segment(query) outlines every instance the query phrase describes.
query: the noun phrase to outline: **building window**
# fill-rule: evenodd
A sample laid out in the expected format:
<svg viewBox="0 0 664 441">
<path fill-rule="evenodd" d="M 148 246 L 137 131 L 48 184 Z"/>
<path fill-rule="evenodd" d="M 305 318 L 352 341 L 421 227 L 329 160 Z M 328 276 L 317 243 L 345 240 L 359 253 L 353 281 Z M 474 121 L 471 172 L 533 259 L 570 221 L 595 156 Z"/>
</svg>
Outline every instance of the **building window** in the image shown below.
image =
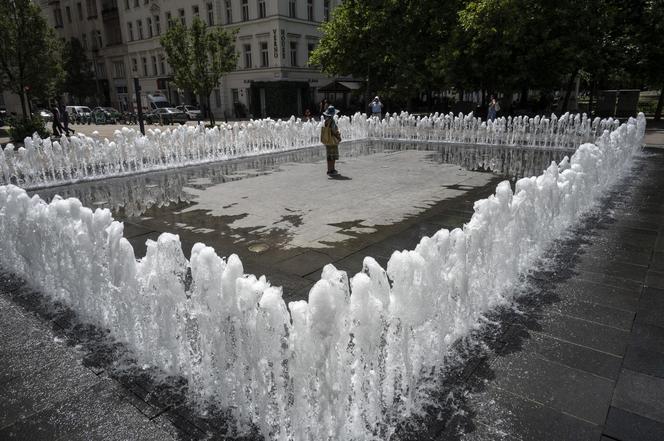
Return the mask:
<svg viewBox="0 0 664 441">
<path fill-rule="evenodd" d="M 159 60 L 160 74 L 163 75 L 165 74 L 165 60 L 163 55 L 159 55 Z"/>
<path fill-rule="evenodd" d="M 148 38 L 149 38 L 153 37 L 153 33 L 152 20 L 150 17 L 147 17 L 146 20 L 146 25 Z"/>
<path fill-rule="evenodd" d="M 66 6 L 66 14 L 68 22 L 69 23 L 73 22 L 72 21 L 71 14 L 71 10 L 69 6 Z"/>
<path fill-rule="evenodd" d="M 127 24 L 128 40 L 129 41 L 133 41 L 134 39 L 133 28 L 133 26 L 132 22 L 128 22 Z"/>
<path fill-rule="evenodd" d="M 242 17 L 243 21 L 248 21 L 249 19 L 249 13 L 248 0 L 242 0 Z"/>
<path fill-rule="evenodd" d="M 144 0 L 143 3 L 144 5 L 148 5 L 149 4 L 149 0 Z"/>
<path fill-rule="evenodd" d="M 82 34 L 82 45 L 85 50 L 87 50 L 88 47 L 87 36 L 84 32 L 84 34 Z"/>
<path fill-rule="evenodd" d="M 63 22 L 62 18 L 61 9 L 60 8 L 56 8 L 55 10 L 54 8 L 54 16 L 55 26 L 56 28 L 60 28 L 63 27 Z"/>
<path fill-rule="evenodd" d="M 96 69 L 96 73 L 99 78 L 103 78 L 106 77 L 105 70 L 105 64 L 103 63 L 97 63 Z"/>
<path fill-rule="evenodd" d="M 185 10 L 183 9 L 179 9 L 179 13 L 180 21 L 182 24 L 182 25 L 186 26 Z"/>
<path fill-rule="evenodd" d="M 291 66 L 295 67 L 298 66 L 297 53 L 297 46 L 298 46 L 297 42 L 290 42 L 290 54 Z"/>
<path fill-rule="evenodd" d="M 292 18 L 296 18 L 296 0 L 289 0 L 289 16 Z"/>
<path fill-rule="evenodd" d="M 124 63 L 122 62 L 115 62 L 113 63 L 114 71 L 114 78 L 125 78 L 125 70 Z"/>
<path fill-rule="evenodd" d="M 167 11 L 165 16 L 167 24 L 167 29 L 171 29 L 173 25 L 172 20 L 172 16 L 170 10 L 168 13 Z"/>
<path fill-rule="evenodd" d="M 134 0 L 134 7 L 137 8 L 140 6 L 139 1 L 140 0 Z"/>
<path fill-rule="evenodd" d="M 219 89 L 217 87 L 216 89 L 214 89 L 215 106 L 216 108 L 220 108 L 222 107 L 221 100 L 221 94 Z"/>
<path fill-rule="evenodd" d="M 323 4 L 324 16 L 324 21 L 329 21 L 330 17 L 330 1 L 328 0 L 324 0 Z"/>
<path fill-rule="evenodd" d="M 148 66 L 147 59 L 146 57 L 142 57 L 143 74 L 146 78 L 148 75 Z"/>
<path fill-rule="evenodd" d="M 103 46 L 102 35 L 101 31 L 97 30 L 95 32 L 96 36 L 97 46 L 98 48 L 102 48 Z"/>
<path fill-rule="evenodd" d="M 269 62 L 268 43 L 266 42 L 262 42 L 260 43 L 261 55 L 261 67 L 267 67 L 269 66 Z"/>
<path fill-rule="evenodd" d="M 143 31 L 143 27 L 142 20 L 138 20 L 136 21 L 137 29 L 138 39 L 141 40 L 144 38 Z"/>
<path fill-rule="evenodd" d="M 309 21 L 314 21 L 314 9 L 313 0 L 307 0 L 307 17 Z"/>
<path fill-rule="evenodd" d="M 312 42 L 309 42 L 307 45 L 308 54 L 308 58 L 307 62 L 311 57 L 311 53 L 315 50 L 316 44 Z"/>
<path fill-rule="evenodd" d="M 83 18 L 82 5 L 79 1 L 77 4 L 77 8 L 78 16 L 79 20 L 82 20 Z"/>
<path fill-rule="evenodd" d="M 246 44 L 242 47 L 244 48 L 244 52 L 245 68 L 248 69 L 252 68 L 251 44 Z"/>
<path fill-rule="evenodd" d="M 156 16 L 153 16 L 155 29 L 155 35 L 159 36 L 161 32 L 160 25 L 160 18 L 158 15 L 154 15 Z"/>
<path fill-rule="evenodd" d="M 232 23 L 232 7 L 231 2 L 230 0 L 226 0 L 225 2 L 226 16 L 226 21 L 228 24 Z"/>
<path fill-rule="evenodd" d="M 233 99 L 233 103 L 238 103 L 239 101 L 239 89 L 235 88 L 231 89 Z"/>
<path fill-rule="evenodd" d="M 130 9 L 130 0 L 125 0 L 125 8 L 126 10 Z"/>
<path fill-rule="evenodd" d="M 97 16 L 97 5 L 96 0 L 86 0 L 86 5 L 88 13 L 88 18 L 96 18 Z"/>
<path fill-rule="evenodd" d="M 193 17 L 199 17 L 199 6 L 197 5 L 193 5 L 192 8 L 192 13 Z"/>
<path fill-rule="evenodd" d="M 265 18 L 266 16 L 266 4 L 265 0 L 258 0 L 258 14 L 259 18 Z"/>
<path fill-rule="evenodd" d="M 214 16 L 213 3 L 207 3 L 207 17 L 209 27 L 214 25 Z"/>
<path fill-rule="evenodd" d="M 156 56 L 151 56 L 151 60 L 152 64 L 153 75 L 156 76 L 158 75 L 157 64 L 157 60 Z"/>
</svg>

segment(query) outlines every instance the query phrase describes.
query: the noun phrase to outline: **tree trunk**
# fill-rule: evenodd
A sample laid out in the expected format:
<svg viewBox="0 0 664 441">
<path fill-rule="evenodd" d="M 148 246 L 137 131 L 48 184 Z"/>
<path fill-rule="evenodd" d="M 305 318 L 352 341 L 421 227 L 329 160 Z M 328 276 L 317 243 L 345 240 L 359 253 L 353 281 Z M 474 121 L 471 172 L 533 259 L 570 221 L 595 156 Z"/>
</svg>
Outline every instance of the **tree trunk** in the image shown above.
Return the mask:
<svg viewBox="0 0 664 441">
<path fill-rule="evenodd" d="M 28 113 L 27 112 L 26 107 L 25 92 L 23 86 L 22 89 L 20 93 L 18 94 L 20 98 L 21 103 L 22 113 L 24 118 L 29 117 Z"/>
<path fill-rule="evenodd" d="M 575 69 L 572 74 L 571 74 L 567 85 L 564 99 L 562 108 L 561 109 L 561 113 L 563 113 L 567 111 L 567 106 L 568 108 L 569 101 L 576 77 L 578 73 L 578 69 Z"/>
<path fill-rule="evenodd" d="M 661 120 L 662 108 L 663 110 L 664 102 L 664 86 L 663 84 L 661 91 L 660 89 L 660 93 L 657 106 L 655 112 L 654 116 L 654 120 L 657 121 Z"/>
<path fill-rule="evenodd" d="M 593 115 L 592 109 L 593 107 L 593 102 L 595 87 L 595 82 L 594 75 L 591 80 L 590 86 L 590 91 L 588 109 L 588 116 L 591 120 Z"/>
<path fill-rule="evenodd" d="M 205 100 L 207 111 L 209 113 L 210 125 L 213 127 L 215 125 L 215 121 L 213 112 L 210 109 L 210 100 L 209 95 L 208 95 Z"/>
</svg>

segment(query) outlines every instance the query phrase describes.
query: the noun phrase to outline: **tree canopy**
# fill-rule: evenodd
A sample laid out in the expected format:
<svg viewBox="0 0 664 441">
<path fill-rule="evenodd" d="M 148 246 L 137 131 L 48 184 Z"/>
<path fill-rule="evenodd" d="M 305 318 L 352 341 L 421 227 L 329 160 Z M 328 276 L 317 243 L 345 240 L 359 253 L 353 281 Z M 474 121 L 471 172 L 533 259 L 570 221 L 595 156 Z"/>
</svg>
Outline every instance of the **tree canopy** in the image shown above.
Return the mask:
<svg viewBox="0 0 664 441">
<path fill-rule="evenodd" d="M 663 84 L 663 0 L 589 0 L 582 2 L 571 0 L 417 0 L 347 0 L 335 9 L 331 20 L 322 25 L 324 36 L 312 56 L 312 61 L 330 75 L 349 75 L 367 80 L 369 89 L 386 95 L 407 94 L 432 88 L 442 90 L 452 88 L 508 92 L 532 89 L 550 90 L 564 88 L 570 89 L 578 77 L 587 79 L 589 83 L 605 82 L 612 78 L 630 76 Z"/>
<path fill-rule="evenodd" d="M 20 97 L 24 117 L 30 117 L 26 104 L 26 97 L 47 100 L 54 96 L 56 90 L 63 79 L 60 42 L 41 14 L 38 6 L 30 0 L 0 0 L 0 87 L 4 90 L 9 90 Z"/>
<path fill-rule="evenodd" d="M 86 56 L 83 47 L 78 39 L 74 38 L 64 43 L 62 57 L 65 76 L 63 86 L 62 84 L 63 91 L 78 99 L 78 103 L 83 103 L 86 98 L 94 96 L 96 92 L 95 78 L 91 63 Z"/>
<path fill-rule="evenodd" d="M 166 52 L 168 62 L 174 73 L 174 82 L 179 88 L 193 91 L 201 99 L 209 110 L 209 98 L 214 88 L 218 86 L 222 76 L 236 67 L 238 55 L 235 50 L 235 32 L 228 32 L 218 27 L 208 28 L 199 18 L 195 18 L 190 28 L 176 21 L 171 22 L 172 26 L 161 39 L 161 43 Z M 214 124 L 214 115 L 209 112 L 212 124 Z"/>
</svg>

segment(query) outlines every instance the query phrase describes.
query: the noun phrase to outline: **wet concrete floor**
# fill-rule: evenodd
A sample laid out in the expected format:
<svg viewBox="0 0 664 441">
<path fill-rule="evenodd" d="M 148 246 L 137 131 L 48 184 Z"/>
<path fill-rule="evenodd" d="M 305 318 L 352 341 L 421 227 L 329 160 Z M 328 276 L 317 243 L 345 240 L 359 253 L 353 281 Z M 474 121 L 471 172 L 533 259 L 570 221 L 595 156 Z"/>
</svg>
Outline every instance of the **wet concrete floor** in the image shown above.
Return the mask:
<svg viewBox="0 0 664 441">
<path fill-rule="evenodd" d="M 497 183 L 507 177 L 538 174 L 553 160 L 559 161 L 570 151 L 469 146 L 431 143 L 409 143 L 366 141 L 341 144 L 341 160 L 336 164 L 342 175 L 334 179 L 326 177 L 324 148 L 312 148 L 181 169 L 58 187 L 33 191 L 47 201 L 55 195 L 80 198 L 84 206 L 109 208 L 116 219 L 125 222 L 125 235 L 132 244 L 138 259 L 146 253 L 146 240 L 155 240 L 163 232 L 178 234 L 187 258 L 194 243 L 201 242 L 213 247 L 220 256 L 239 255 L 247 273 L 266 275 L 273 285 L 283 286 L 285 301 L 304 299 L 325 265 L 331 263 L 353 275 L 361 270 L 363 257 L 371 256 L 384 266 L 394 250 L 413 249 L 422 236 L 434 234 L 439 229 L 461 227 L 472 215 L 473 202 L 492 193 Z"/>
</svg>

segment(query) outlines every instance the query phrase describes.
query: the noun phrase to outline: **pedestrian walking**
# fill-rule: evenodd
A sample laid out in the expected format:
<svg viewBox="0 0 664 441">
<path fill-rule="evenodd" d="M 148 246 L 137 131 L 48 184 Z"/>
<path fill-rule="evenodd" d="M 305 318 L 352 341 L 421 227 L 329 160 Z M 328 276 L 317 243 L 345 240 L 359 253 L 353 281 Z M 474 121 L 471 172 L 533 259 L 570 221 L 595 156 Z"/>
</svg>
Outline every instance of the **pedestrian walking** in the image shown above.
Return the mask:
<svg viewBox="0 0 664 441">
<path fill-rule="evenodd" d="M 320 102 L 319 107 L 319 114 L 322 115 L 324 114 L 328 107 L 328 102 L 325 98 Z"/>
<path fill-rule="evenodd" d="M 341 135 L 334 117 L 338 112 L 333 106 L 329 106 L 323 114 L 324 120 L 324 124 L 321 130 L 321 142 L 326 146 L 327 168 L 327 176 L 334 177 L 340 174 L 338 172 L 335 168 L 335 163 L 339 158 L 339 154 L 338 145 L 341 140 Z"/>
<path fill-rule="evenodd" d="M 52 127 L 53 135 L 57 137 L 60 137 L 64 130 L 61 124 L 60 119 L 60 114 L 59 110 L 57 106 L 53 106 L 51 110 L 51 111 L 53 115 Z"/>
<path fill-rule="evenodd" d="M 377 95 L 369 105 L 371 112 L 372 116 L 376 116 L 381 119 L 383 105 L 380 100 L 378 96 Z"/>
<path fill-rule="evenodd" d="M 70 136 L 70 132 L 73 132 L 73 129 L 69 129 L 69 115 L 67 111 L 66 110 L 65 106 L 61 105 L 59 108 L 59 112 L 62 126 L 66 135 L 66 136 Z"/>
</svg>

